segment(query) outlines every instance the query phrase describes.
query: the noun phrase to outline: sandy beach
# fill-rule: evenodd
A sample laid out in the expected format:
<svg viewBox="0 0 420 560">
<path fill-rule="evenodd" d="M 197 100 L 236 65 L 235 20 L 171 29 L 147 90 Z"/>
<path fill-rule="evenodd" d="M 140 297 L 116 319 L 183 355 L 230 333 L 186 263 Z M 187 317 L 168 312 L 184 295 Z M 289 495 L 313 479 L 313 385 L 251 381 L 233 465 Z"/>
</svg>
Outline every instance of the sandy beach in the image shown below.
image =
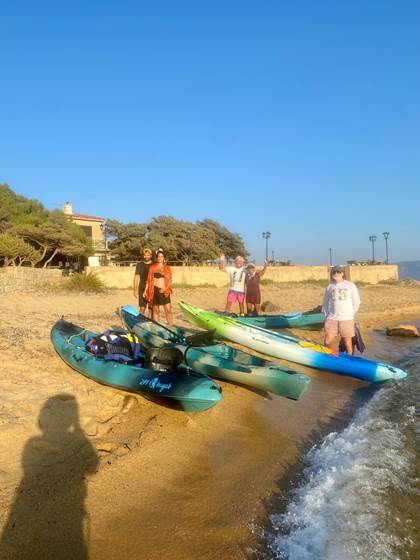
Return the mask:
<svg viewBox="0 0 420 560">
<path fill-rule="evenodd" d="M 135 302 L 130 290 L 114 290 L 100 295 L 33 292 L 0 295 L 1 318 L 0 333 L 1 360 L 0 365 L 0 558 L 63 558 L 101 560 L 121 559 L 249 559 L 259 544 L 258 526 L 264 521 L 270 497 L 281 492 L 277 482 L 290 472 L 303 450 L 311 444 L 315 434 L 337 418 L 356 390 L 369 386 L 362 381 L 292 365 L 313 379 L 310 390 L 297 402 L 218 381 L 224 392 L 219 405 L 203 413 L 188 414 L 160 406 L 133 394 L 102 386 L 70 369 L 53 350 L 49 337 L 51 327 L 59 317 L 98 331 L 113 325 L 121 326 L 114 310 L 120 305 Z M 408 282 L 404 285 L 361 286 L 362 307 L 357 319 L 368 345 L 372 340 L 370 332 L 420 317 L 420 283 Z M 280 312 L 311 309 L 321 303 L 323 288 L 314 285 L 263 285 L 263 300 L 274 302 Z M 225 288 L 176 289 L 173 297 L 175 322 L 187 326 L 176 302 L 183 300 L 210 310 L 224 307 Z M 368 347 L 366 357 L 386 359 L 382 348 Z M 305 332 L 305 336 L 321 341 L 322 332 Z"/>
</svg>

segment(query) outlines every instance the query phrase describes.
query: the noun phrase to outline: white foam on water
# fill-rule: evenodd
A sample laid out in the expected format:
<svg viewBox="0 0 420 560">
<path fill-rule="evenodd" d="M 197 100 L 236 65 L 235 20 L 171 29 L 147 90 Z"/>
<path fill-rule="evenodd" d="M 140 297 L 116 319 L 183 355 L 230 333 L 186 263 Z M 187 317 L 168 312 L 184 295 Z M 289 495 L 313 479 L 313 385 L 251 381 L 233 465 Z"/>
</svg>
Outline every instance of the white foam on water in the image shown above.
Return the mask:
<svg viewBox="0 0 420 560">
<path fill-rule="evenodd" d="M 304 472 L 303 481 L 295 493 L 284 514 L 271 516 L 272 523 L 277 535 L 270 545 L 274 558 L 293 560 L 397 560 L 396 550 L 403 544 L 391 528 L 401 522 L 398 518 L 392 519 L 385 502 L 389 488 L 405 490 L 406 480 L 413 457 L 404 444 L 405 437 L 402 431 L 403 426 L 414 422 L 414 406 L 408 406 L 399 415 L 403 422 L 395 422 L 388 420 L 381 400 L 389 396 L 389 387 L 381 388 L 373 399 L 359 411 L 351 423 L 342 433 L 330 433 L 318 447 L 314 447 L 307 456 L 307 467 Z"/>
</svg>

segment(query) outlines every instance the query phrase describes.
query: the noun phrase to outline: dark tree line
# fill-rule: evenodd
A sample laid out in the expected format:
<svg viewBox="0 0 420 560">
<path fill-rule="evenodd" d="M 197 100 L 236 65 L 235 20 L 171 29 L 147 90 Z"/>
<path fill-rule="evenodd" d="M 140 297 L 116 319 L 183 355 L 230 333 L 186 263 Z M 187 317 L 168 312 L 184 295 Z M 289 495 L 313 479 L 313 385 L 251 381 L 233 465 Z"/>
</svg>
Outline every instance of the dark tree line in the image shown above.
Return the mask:
<svg viewBox="0 0 420 560">
<path fill-rule="evenodd" d="M 73 258 L 91 255 L 93 251 L 91 241 L 85 234 L 81 228 L 59 210 L 48 211 L 39 201 L 18 195 L 7 185 L 0 185 L 0 264 L 17 266 L 26 265 L 47 267 L 57 255 Z M 214 260 L 223 252 L 229 258 L 238 254 L 249 255 L 239 234 L 230 232 L 226 227 L 211 219 L 194 222 L 182 221 L 170 216 L 156 216 L 148 223 L 143 224 L 133 223 L 124 224 L 111 218 L 106 221 L 106 232 L 109 250 L 113 260 L 117 262 L 138 260 L 145 245 L 155 249 L 162 246 L 169 260 L 173 263 L 198 264 Z"/>
</svg>

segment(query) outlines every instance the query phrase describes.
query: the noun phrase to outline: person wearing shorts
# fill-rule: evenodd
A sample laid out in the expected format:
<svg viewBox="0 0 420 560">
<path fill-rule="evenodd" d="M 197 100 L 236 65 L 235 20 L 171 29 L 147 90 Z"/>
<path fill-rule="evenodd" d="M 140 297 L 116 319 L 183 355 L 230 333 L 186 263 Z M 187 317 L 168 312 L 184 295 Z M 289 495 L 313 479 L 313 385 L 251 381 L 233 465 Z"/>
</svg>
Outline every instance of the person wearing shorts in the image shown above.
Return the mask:
<svg viewBox="0 0 420 560">
<path fill-rule="evenodd" d="M 341 337 L 347 353 L 352 354 L 353 350 L 352 339 L 355 335 L 355 322 L 354 318 L 360 306 L 360 297 L 357 288 L 355 284 L 345 279 L 344 269 L 339 266 L 335 266 L 331 269 L 330 278 L 330 283 L 325 290 L 323 299 L 322 308 L 325 318 L 324 324 L 325 336 L 324 344 L 332 349 L 333 342 L 337 336 Z"/>
<path fill-rule="evenodd" d="M 137 263 L 135 271 L 134 279 L 133 284 L 133 292 L 134 296 L 138 301 L 140 313 L 144 315 L 147 307 L 148 307 L 148 303 L 144 296 L 144 293 L 147 281 L 148 273 L 150 266 L 152 263 L 152 250 L 146 247 L 143 251 L 143 260 Z M 149 309 L 149 314 L 151 317 L 151 306 Z"/>
<path fill-rule="evenodd" d="M 234 266 L 226 266 L 226 259 L 224 254 L 222 254 L 219 263 L 219 270 L 229 273 L 229 287 L 225 309 L 226 313 L 232 313 L 232 306 L 238 302 L 240 315 L 244 316 L 245 290 L 246 271 L 244 265 L 244 260 L 242 256 L 238 255 L 235 259 Z"/>
<path fill-rule="evenodd" d="M 156 321 L 160 320 L 160 307 L 163 306 L 167 323 L 173 325 L 173 316 L 171 306 L 171 301 L 170 296 L 172 292 L 172 278 L 171 267 L 165 261 L 165 256 L 162 249 L 156 250 L 156 262 L 150 266 L 145 291 L 145 297 L 152 309 L 152 319 Z"/>
</svg>

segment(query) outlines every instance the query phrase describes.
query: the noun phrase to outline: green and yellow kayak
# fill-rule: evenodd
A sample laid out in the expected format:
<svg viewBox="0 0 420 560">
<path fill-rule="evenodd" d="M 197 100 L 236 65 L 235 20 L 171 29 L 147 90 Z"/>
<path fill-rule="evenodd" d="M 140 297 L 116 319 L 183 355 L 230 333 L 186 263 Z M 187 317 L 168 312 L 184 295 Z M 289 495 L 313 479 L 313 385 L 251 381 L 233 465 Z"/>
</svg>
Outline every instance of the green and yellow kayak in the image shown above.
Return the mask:
<svg viewBox="0 0 420 560">
<path fill-rule="evenodd" d="M 308 366 L 350 376 L 372 382 L 379 382 L 394 379 L 402 379 L 408 375 L 405 371 L 395 366 L 366 359 L 339 352 L 335 352 L 328 347 L 292 336 L 244 324 L 232 318 L 224 316 L 192 306 L 182 301 L 180 307 L 187 318 L 194 324 L 208 330 L 214 331 L 221 337 L 243 345 L 259 352 L 278 358 L 283 359 Z"/>
</svg>

